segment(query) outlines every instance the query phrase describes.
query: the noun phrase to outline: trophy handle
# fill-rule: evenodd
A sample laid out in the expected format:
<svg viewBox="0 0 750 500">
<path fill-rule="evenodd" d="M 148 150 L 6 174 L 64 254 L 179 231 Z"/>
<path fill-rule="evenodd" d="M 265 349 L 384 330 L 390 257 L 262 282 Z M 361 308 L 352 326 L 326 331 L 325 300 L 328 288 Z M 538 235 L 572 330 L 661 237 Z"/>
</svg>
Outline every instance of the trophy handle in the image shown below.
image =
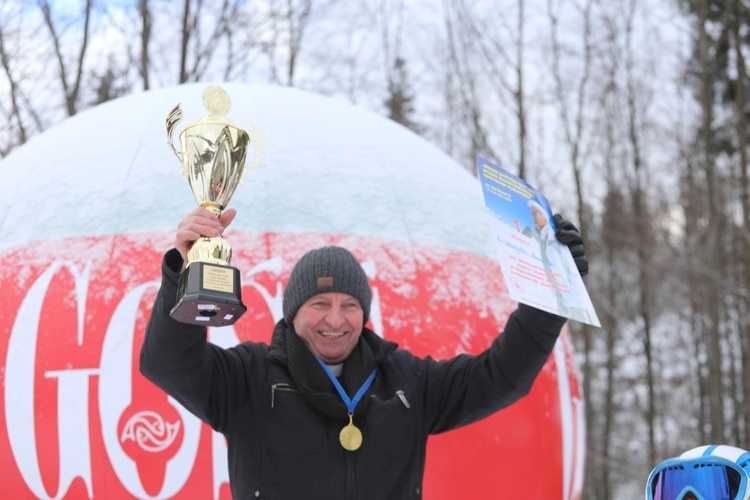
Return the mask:
<svg viewBox="0 0 750 500">
<path fill-rule="evenodd" d="M 264 147 L 264 145 L 262 137 L 256 126 L 251 122 L 246 131 L 250 139 L 251 144 L 253 145 L 254 155 L 254 159 L 251 165 L 245 167 L 245 173 L 255 168 L 259 164 Z"/>
<path fill-rule="evenodd" d="M 175 148 L 173 144 L 173 132 L 178 123 L 182 120 L 183 116 L 181 105 L 178 103 L 172 110 L 169 114 L 166 120 L 167 131 L 168 137 L 168 143 L 170 147 L 182 164 L 183 161 L 182 153 Z"/>
</svg>

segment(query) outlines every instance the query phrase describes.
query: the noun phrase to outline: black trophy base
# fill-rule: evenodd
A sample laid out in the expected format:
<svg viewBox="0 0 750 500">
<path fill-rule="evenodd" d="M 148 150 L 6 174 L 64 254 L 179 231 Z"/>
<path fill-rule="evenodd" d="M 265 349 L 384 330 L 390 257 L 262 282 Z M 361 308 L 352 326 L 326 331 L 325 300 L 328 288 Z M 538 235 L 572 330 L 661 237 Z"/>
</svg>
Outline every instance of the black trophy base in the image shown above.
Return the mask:
<svg viewBox="0 0 750 500">
<path fill-rule="evenodd" d="M 180 276 L 178 284 L 177 302 L 170 314 L 172 318 L 180 322 L 208 326 L 226 326 L 235 323 L 247 310 L 241 299 L 240 275 L 239 270 L 233 267 L 200 262 L 192 262 Z"/>
</svg>

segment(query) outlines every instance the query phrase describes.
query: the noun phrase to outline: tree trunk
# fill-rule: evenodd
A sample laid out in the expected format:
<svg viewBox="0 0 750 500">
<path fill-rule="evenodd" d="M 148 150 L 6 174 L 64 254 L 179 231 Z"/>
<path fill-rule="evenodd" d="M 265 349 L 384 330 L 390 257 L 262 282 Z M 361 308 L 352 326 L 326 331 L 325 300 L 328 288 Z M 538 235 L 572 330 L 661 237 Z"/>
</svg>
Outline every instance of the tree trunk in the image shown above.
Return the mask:
<svg viewBox="0 0 750 500">
<path fill-rule="evenodd" d="M 138 9 L 141 19 L 141 48 L 139 66 L 139 72 L 141 76 L 144 90 L 150 90 L 149 74 L 150 70 L 149 51 L 149 47 L 151 31 L 151 26 L 152 20 L 148 0 L 139 0 Z"/>
<path fill-rule="evenodd" d="M 646 383 L 648 396 L 646 414 L 648 430 L 648 451 L 649 463 L 653 464 L 657 463 L 657 450 L 655 438 L 655 430 L 657 418 L 656 406 L 654 366 L 652 344 L 652 293 L 649 272 L 651 268 L 650 249 L 651 242 L 650 217 L 643 190 L 643 179 L 647 177 L 641 150 L 639 130 L 639 116 L 633 69 L 632 29 L 636 5 L 634 1 L 629 11 L 626 26 L 626 58 L 628 121 L 628 130 L 633 166 L 631 185 L 631 201 L 635 215 L 636 241 L 638 269 L 638 288 L 639 300 L 638 309 L 642 324 L 644 351 L 646 362 Z"/>
<path fill-rule="evenodd" d="M 518 167 L 519 177 L 526 178 L 526 118 L 524 88 L 524 74 L 523 70 L 524 56 L 524 0 L 518 0 L 518 17 L 517 26 L 518 30 L 517 57 L 516 71 L 517 75 L 517 90 L 515 94 L 517 105 L 518 128 L 519 138 L 519 162 Z"/>
<path fill-rule="evenodd" d="M 707 242 L 708 247 L 707 314 L 705 327 L 708 334 L 709 401 L 710 423 L 710 438 L 712 442 L 723 442 L 723 397 L 720 334 L 719 296 L 721 256 L 722 252 L 721 237 L 721 222 L 717 204 L 717 186 L 713 147 L 713 90 L 712 67 L 708 46 L 709 42 L 706 26 L 708 19 L 708 2 L 700 2 L 699 43 L 699 61 L 701 69 L 701 99 L 702 113 L 701 142 L 703 149 L 702 158 L 706 176 L 708 203 L 708 222 L 709 228 Z"/>
<path fill-rule="evenodd" d="M 740 311 L 739 333 L 741 341 L 742 357 L 742 392 L 744 407 L 742 413 L 744 420 L 744 441 L 740 441 L 746 449 L 750 444 L 750 321 L 747 317 L 750 313 L 750 183 L 748 179 L 746 107 L 745 85 L 748 79 L 744 56 L 742 39 L 740 35 L 740 25 L 743 18 L 742 4 L 741 0 L 733 0 L 734 13 L 733 32 L 735 44 L 735 60 L 737 73 L 735 110 L 737 123 L 736 127 L 738 144 L 740 181 L 740 199 L 743 215 L 740 229 L 742 236 L 739 243 L 740 261 L 744 270 L 744 275 L 741 280 L 740 286 L 744 293 L 739 297 L 742 304 Z"/>
<path fill-rule="evenodd" d="M 184 0 L 184 9 L 182 21 L 181 42 L 181 46 L 179 70 L 179 84 L 187 82 L 187 68 L 188 46 L 191 34 L 190 19 L 190 0 Z"/>
<path fill-rule="evenodd" d="M 26 142 L 27 138 L 26 130 L 23 121 L 21 117 L 20 108 L 18 101 L 18 96 L 19 88 L 11 70 L 9 57 L 5 49 L 5 34 L 0 29 L 0 62 L 1 63 L 9 83 L 10 90 L 11 110 L 11 115 L 18 129 L 18 144 L 22 144 Z M 0 150 L 0 157 L 4 155 L 5 151 Z"/>
</svg>

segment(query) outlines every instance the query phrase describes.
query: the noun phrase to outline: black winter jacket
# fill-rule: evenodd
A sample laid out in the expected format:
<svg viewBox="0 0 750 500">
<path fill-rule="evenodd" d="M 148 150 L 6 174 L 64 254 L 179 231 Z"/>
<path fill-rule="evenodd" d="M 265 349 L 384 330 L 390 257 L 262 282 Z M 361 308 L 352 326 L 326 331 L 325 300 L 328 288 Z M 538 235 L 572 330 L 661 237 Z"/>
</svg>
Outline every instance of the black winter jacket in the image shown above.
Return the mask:
<svg viewBox="0 0 750 500">
<path fill-rule="evenodd" d="M 504 333 L 498 336 L 489 349 L 476 356 L 462 355 L 447 361 L 419 358 L 365 329 L 361 338 L 372 345 L 378 371 L 370 392 L 371 401 L 364 420 L 357 424 L 364 436 L 362 448 L 353 452 L 342 449 L 338 436 L 344 424 L 319 412 L 296 390 L 288 372 L 283 319 L 276 328 L 270 345 L 245 342 L 226 350 L 206 342 L 206 328 L 174 322 L 168 314 L 175 302 L 180 256 L 172 249 L 162 263 L 163 281 L 150 318 L 140 360 L 140 372 L 227 438 L 229 474 L 234 499 L 421 499 L 427 437 L 432 434 L 450 430 L 484 418 L 527 394 L 553 347 L 565 319 L 522 305 L 509 317 Z"/>
</svg>

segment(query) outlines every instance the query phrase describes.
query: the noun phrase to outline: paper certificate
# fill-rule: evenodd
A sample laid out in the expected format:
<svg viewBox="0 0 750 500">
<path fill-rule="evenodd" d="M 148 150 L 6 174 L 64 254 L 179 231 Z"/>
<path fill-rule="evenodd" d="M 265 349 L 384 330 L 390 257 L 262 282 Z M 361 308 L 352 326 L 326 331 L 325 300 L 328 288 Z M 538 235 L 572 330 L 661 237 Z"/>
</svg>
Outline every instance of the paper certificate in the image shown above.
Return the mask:
<svg viewBox="0 0 750 500">
<path fill-rule="evenodd" d="M 557 241 L 554 234 L 556 229 L 549 203 L 545 197 L 522 179 L 481 157 L 477 156 L 477 166 L 488 211 L 492 235 L 499 263 L 512 299 L 555 314 L 596 326 L 601 326 L 587 291 L 568 247 Z"/>
</svg>

